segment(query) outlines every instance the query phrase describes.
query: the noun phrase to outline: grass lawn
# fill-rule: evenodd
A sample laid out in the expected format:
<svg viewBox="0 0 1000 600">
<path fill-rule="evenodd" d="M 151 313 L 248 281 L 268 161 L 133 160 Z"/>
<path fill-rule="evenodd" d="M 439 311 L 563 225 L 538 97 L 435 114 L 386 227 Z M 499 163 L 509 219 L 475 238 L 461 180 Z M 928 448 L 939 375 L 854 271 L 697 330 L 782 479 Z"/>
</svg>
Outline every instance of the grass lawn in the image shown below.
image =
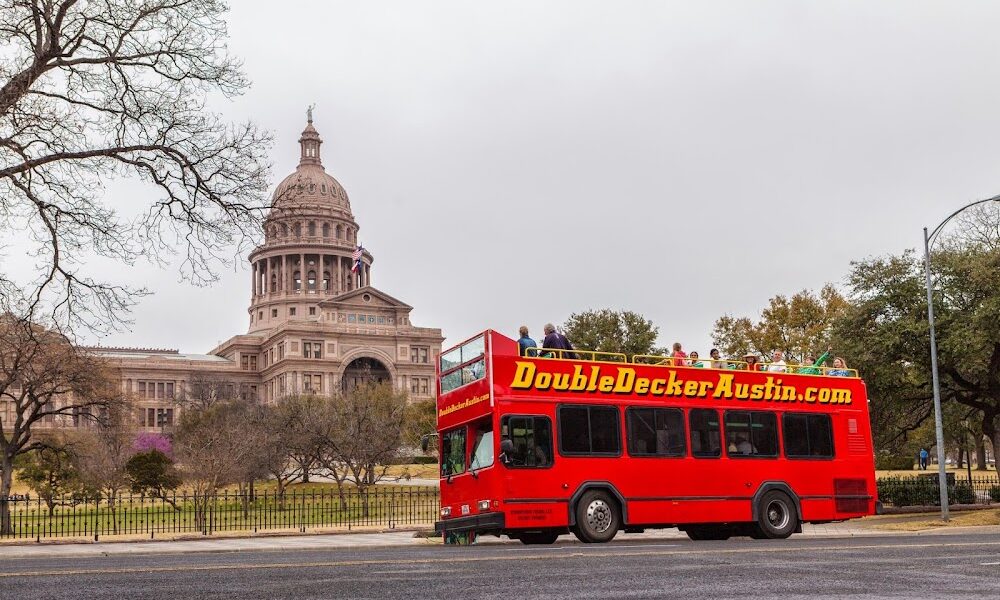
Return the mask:
<svg viewBox="0 0 1000 600">
<path fill-rule="evenodd" d="M 930 465 L 926 471 L 917 469 L 907 470 L 876 470 L 876 478 L 887 477 L 915 477 L 922 474 L 929 474 L 933 475 L 938 473 L 937 465 Z M 973 479 L 988 478 L 993 479 L 997 478 L 997 472 L 995 468 L 990 468 L 989 470 L 983 471 L 972 470 L 972 475 Z M 953 467 L 947 467 L 946 472 L 954 473 L 957 480 L 966 480 L 968 471 L 964 468 L 960 469 Z"/>
<path fill-rule="evenodd" d="M 951 512 L 949 522 L 945 523 L 939 517 L 927 514 L 911 515 L 893 515 L 876 517 L 880 522 L 871 524 L 876 529 L 898 531 L 917 531 L 949 527 L 981 526 L 1000 525 L 1000 509 L 987 509 L 956 512 Z"/>
<path fill-rule="evenodd" d="M 179 493 L 174 499 L 177 508 L 161 501 L 124 496 L 113 513 L 107 503 L 95 508 L 94 503 L 56 507 L 51 517 L 46 507 L 37 501 L 12 505 L 12 520 L 16 538 L 83 536 L 92 535 L 96 530 L 100 535 L 198 532 L 207 527 L 214 531 L 336 528 L 354 526 L 422 525 L 433 523 L 438 514 L 439 504 L 436 488 L 425 486 L 381 486 L 369 492 L 367 506 L 356 491 L 349 489 L 346 498 L 346 505 L 342 504 L 334 484 L 294 485 L 287 493 L 283 502 L 279 502 L 272 489 L 255 487 L 256 498 L 245 510 L 239 498 L 221 493 L 210 505 L 204 520 L 197 517 L 193 500 Z"/>
</svg>

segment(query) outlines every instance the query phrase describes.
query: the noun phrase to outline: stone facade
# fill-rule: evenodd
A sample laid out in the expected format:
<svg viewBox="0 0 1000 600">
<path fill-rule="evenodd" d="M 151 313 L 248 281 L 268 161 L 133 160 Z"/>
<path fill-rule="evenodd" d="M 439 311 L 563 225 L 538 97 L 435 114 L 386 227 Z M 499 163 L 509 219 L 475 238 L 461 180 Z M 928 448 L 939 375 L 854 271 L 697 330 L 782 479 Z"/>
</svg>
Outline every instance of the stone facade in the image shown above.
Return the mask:
<svg viewBox="0 0 1000 600">
<path fill-rule="evenodd" d="M 90 350 L 113 362 L 121 370 L 123 392 L 134 400 L 141 425 L 152 431 L 171 427 L 180 414 L 177 400 L 185 396 L 216 395 L 254 397 L 266 402 L 276 402 L 286 395 L 302 392 L 331 393 L 365 379 L 387 380 L 416 399 L 434 397 L 434 365 L 443 340 L 440 329 L 414 326 L 409 319 L 412 307 L 369 284 L 373 256 L 358 245 L 358 230 L 346 191 L 323 167 L 320 156 L 321 139 L 310 118 L 300 138 L 300 162 L 296 170 L 277 185 L 271 210 L 264 223 L 264 242 L 249 255 L 252 269 L 248 333 L 234 336 L 204 355 L 186 354 L 173 350 L 98 347 Z M 361 268 L 351 272 L 357 258 Z"/>
</svg>

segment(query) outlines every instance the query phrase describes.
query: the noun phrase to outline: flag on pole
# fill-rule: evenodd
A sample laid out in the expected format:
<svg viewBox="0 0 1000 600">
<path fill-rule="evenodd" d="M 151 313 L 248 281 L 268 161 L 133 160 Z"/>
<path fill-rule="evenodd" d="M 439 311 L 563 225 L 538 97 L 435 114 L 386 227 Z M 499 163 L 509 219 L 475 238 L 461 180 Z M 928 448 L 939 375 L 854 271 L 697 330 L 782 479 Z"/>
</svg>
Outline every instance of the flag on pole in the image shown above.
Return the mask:
<svg viewBox="0 0 1000 600">
<path fill-rule="evenodd" d="M 354 262 L 351 269 L 352 273 L 358 273 L 361 268 L 361 261 L 363 253 L 363 246 L 359 244 L 356 249 L 352 254 L 352 258 Z"/>
</svg>

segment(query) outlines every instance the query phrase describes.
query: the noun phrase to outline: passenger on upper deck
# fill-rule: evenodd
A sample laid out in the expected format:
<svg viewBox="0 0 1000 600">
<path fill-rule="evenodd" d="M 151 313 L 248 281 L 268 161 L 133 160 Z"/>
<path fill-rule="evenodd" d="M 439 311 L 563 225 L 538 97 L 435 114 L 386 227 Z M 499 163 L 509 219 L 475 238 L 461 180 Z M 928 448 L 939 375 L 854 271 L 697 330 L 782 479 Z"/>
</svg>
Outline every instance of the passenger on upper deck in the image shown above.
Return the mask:
<svg viewBox="0 0 1000 600">
<path fill-rule="evenodd" d="M 766 368 L 767 371 L 772 372 L 784 372 L 787 370 L 782 350 L 774 350 L 772 357 L 772 361 Z"/>
<path fill-rule="evenodd" d="M 682 349 L 682 346 L 680 342 L 676 342 L 673 344 L 672 363 L 673 366 L 688 366 L 687 355 Z"/>
<path fill-rule="evenodd" d="M 699 360 L 699 353 L 696 351 L 692 351 L 689 356 L 690 358 L 690 366 L 698 368 L 704 368 L 705 364 Z"/>
<path fill-rule="evenodd" d="M 839 357 L 834 358 L 833 366 L 834 368 L 828 371 L 827 374 L 833 376 L 851 376 L 851 372 L 847 369 L 846 362 L 843 358 Z"/>
<path fill-rule="evenodd" d="M 718 349 L 714 348 L 710 350 L 710 356 L 712 359 L 711 363 L 711 367 L 717 369 L 724 369 L 728 368 L 728 363 L 724 360 L 722 360 Z"/>
<path fill-rule="evenodd" d="M 821 367 L 827 360 L 833 348 L 828 348 L 819 358 L 814 360 L 812 355 L 807 354 L 804 361 L 804 365 L 810 365 L 800 367 L 797 371 L 798 373 L 803 374 L 817 375 L 821 373 Z"/>
<path fill-rule="evenodd" d="M 577 355 L 573 352 L 568 352 L 573 350 L 573 347 L 565 335 L 556 331 L 555 326 L 549 323 L 544 326 L 543 330 L 545 334 L 543 341 L 542 347 L 566 351 L 558 353 L 557 358 L 576 359 Z M 547 353 L 550 356 L 554 353 Z"/>
<path fill-rule="evenodd" d="M 744 357 L 744 361 L 746 364 L 746 370 L 755 371 L 760 371 L 762 366 L 758 364 L 758 355 L 751 353 L 747 353 Z"/>
<path fill-rule="evenodd" d="M 529 335 L 529 331 L 527 326 L 522 325 L 519 329 L 520 338 L 518 339 L 519 351 L 519 356 L 534 356 L 537 354 L 536 350 L 537 346 L 536 342 Z"/>
</svg>

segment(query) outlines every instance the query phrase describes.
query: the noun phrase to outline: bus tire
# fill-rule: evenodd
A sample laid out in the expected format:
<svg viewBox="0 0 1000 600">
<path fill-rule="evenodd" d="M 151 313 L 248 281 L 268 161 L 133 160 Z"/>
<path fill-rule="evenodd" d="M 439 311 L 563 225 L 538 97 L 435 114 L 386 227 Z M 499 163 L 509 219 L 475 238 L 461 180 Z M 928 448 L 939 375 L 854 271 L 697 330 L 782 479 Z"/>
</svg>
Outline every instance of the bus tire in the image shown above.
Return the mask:
<svg viewBox="0 0 1000 600">
<path fill-rule="evenodd" d="M 723 526 L 693 525 L 685 528 L 685 532 L 689 538 L 694 541 L 722 540 L 726 540 L 731 537 L 732 531 L 728 528 Z"/>
<path fill-rule="evenodd" d="M 757 512 L 758 516 L 755 535 L 751 535 L 756 539 L 786 539 L 799 527 L 799 521 L 795 504 L 787 494 L 778 490 L 772 490 L 765 493 L 760 499 Z"/>
<path fill-rule="evenodd" d="M 610 541 L 616 534 L 621 525 L 621 512 L 617 502 L 610 494 L 603 490 L 593 489 L 585 492 L 576 505 L 576 524 L 573 531 L 580 541 L 587 543 L 602 543 Z"/>
<path fill-rule="evenodd" d="M 518 534 L 517 538 L 523 545 L 552 545 L 557 539 L 560 533 L 553 531 L 543 531 L 541 532 L 529 532 Z"/>
</svg>

